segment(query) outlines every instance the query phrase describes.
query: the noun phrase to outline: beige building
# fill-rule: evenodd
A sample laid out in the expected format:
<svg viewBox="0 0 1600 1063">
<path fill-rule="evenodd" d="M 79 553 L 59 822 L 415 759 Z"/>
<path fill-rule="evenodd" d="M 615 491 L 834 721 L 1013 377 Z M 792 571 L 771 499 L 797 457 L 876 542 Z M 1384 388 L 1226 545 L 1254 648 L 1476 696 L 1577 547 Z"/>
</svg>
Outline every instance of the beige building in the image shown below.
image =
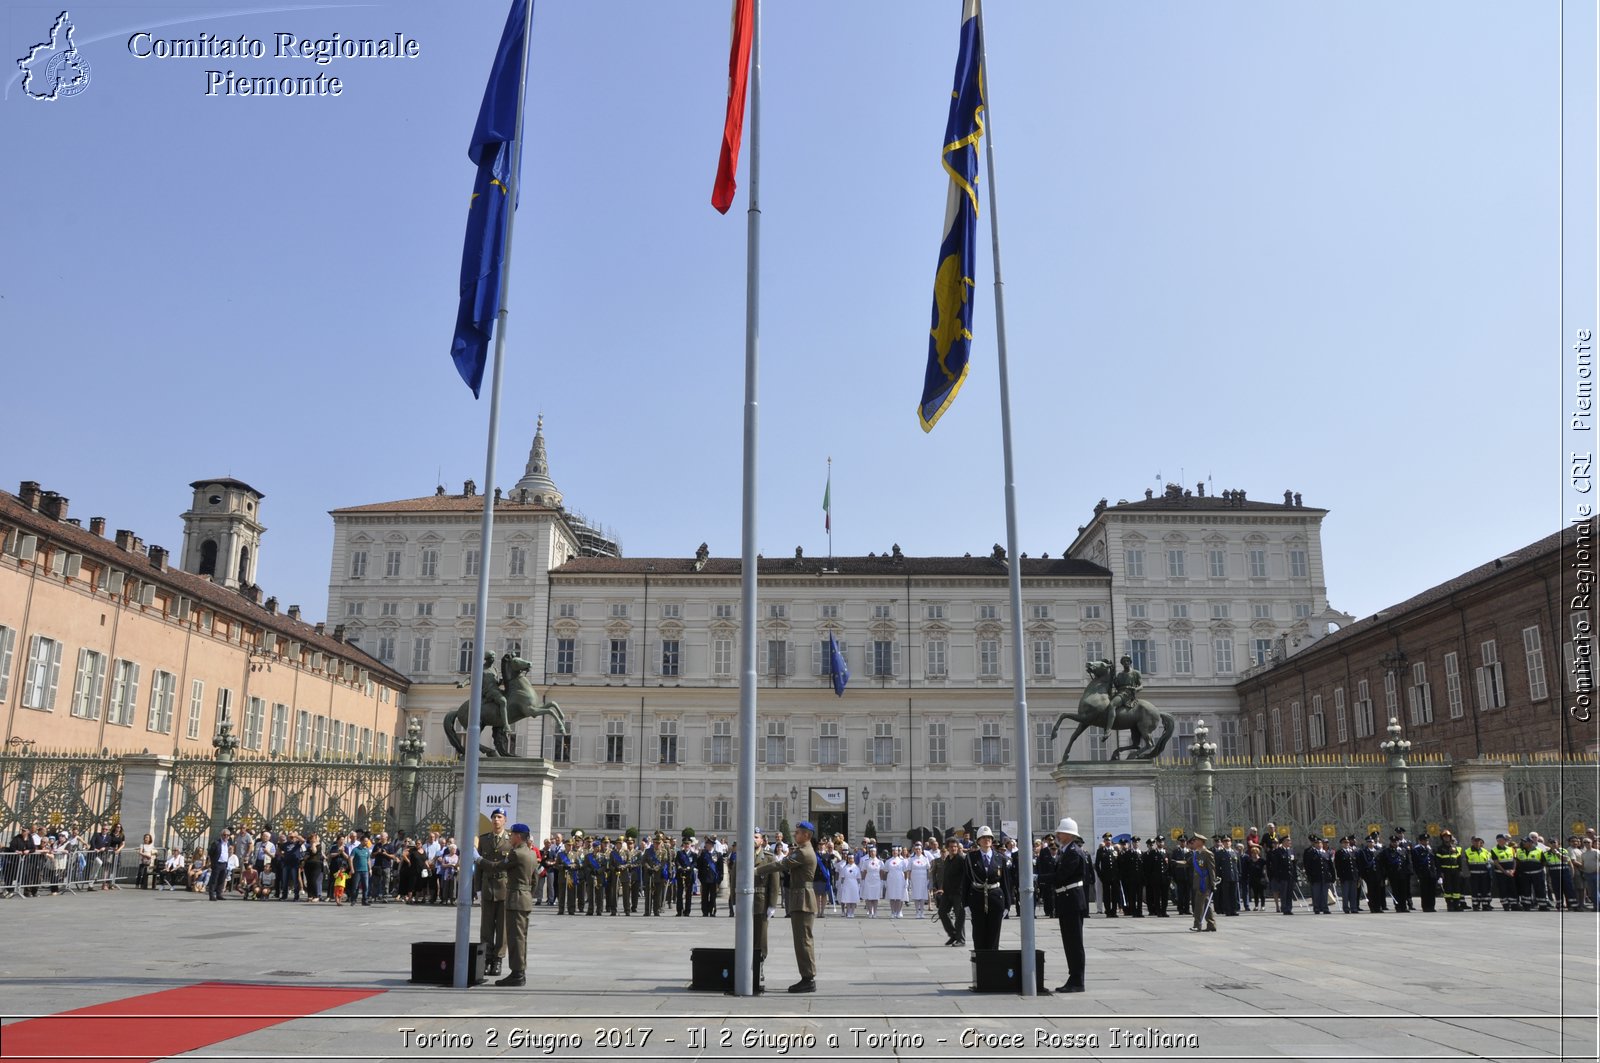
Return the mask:
<svg viewBox="0 0 1600 1063">
<path fill-rule="evenodd" d="M 0 704 L 5 742 L 11 748 L 211 755 L 211 738 L 224 720 L 234 726 L 242 752 L 312 757 L 387 757 L 404 728 L 403 698 L 409 681 L 345 640 L 342 631 L 302 622 L 295 607 L 284 613 L 252 583 L 261 540 L 260 493 L 239 480 L 196 480 L 192 507 L 184 516 L 184 569 L 171 565 L 168 551 L 121 529 L 107 539 L 104 518 L 91 518 L 87 531 L 68 515 L 68 499 L 28 481 L 14 495 L 0 491 Z"/>
</svg>

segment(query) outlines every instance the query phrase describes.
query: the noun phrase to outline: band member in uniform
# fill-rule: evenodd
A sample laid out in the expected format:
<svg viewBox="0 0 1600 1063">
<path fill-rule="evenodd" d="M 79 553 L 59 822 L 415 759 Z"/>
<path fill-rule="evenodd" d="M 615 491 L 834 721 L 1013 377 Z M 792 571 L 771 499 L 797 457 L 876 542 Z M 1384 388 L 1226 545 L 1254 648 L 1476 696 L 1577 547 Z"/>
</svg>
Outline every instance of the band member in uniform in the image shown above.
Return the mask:
<svg viewBox="0 0 1600 1063">
<path fill-rule="evenodd" d="M 816 968 L 813 935 L 816 901 L 812 885 L 816 872 L 816 855 L 811 841 L 816 828 L 808 821 L 802 821 L 794 827 L 795 841 L 784 858 L 762 865 L 758 860 L 752 870 L 757 876 L 771 878 L 788 873 L 787 904 L 800 980 L 788 988 L 791 993 L 815 992 Z"/>
<path fill-rule="evenodd" d="M 496 982 L 497 986 L 518 987 L 526 984 L 528 919 L 533 905 L 533 886 L 537 876 L 538 864 L 530 844 L 530 827 L 519 822 L 511 827 L 512 849 L 503 855 L 495 857 L 492 865 L 505 879 L 505 921 L 510 970 L 507 976 Z"/>
<path fill-rule="evenodd" d="M 641 858 L 642 886 L 644 894 L 644 916 L 660 916 L 662 908 L 665 890 L 665 876 L 668 865 L 662 842 L 658 837 L 644 852 Z"/>
<path fill-rule="evenodd" d="M 966 854 L 969 875 L 968 882 L 967 902 L 971 912 L 972 929 L 974 948 L 981 950 L 998 949 L 1001 930 L 1001 921 L 1009 902 L 1005 894 L 1005 859 L 994 847 L 994 836 L 991 828 L 986 825 L 979 828 L 977 835 L 977 848 Z"/>
<path fill-rule="evenodd" d="M 1189 859 L 1191 882 L 1191 906 L 1193 910 L 1193 924 L 1190 931 L 1216 931 L 1213 898 L 1216 880 L 1215 859 L 1213 853 L 1205 848 L 1203 837 L 1193 834 L 1189 840 L 1190 846 Z"/>
<path fill-rule="evenodd" d="M 506 926 L 507 870 L 502 858 L 512 850 L 512 839 L 506 828 L 506 814 L 503 808 L 495 808 L 490 812 L 491 830 L 479 836 L 477 843 L 479 863 L 481 917 L 480 922 L 480 936 L 485 952 L 485 975 L 497 975 L 501 973 L 502 958 L 506 952 L 505 930 Z"/>
<path fill-rule="evenodd" d="M 1068 816 L 1059 822 L 1055 834 L 1060 843 L 1059 853 L 1050 870 L 1047 888 L 1053 897 L 1055 914 L 1059 924 L 1069 974 L 1066 982 L 1057 991 L 1068 993 L 1085 991 L 1085 952 L 1083 942 L 1083 922 L 1089 913 L 1084 884 L 1093 871 L 1081 850 L 1081 839 L 1076 821 Z"/>
</svg>

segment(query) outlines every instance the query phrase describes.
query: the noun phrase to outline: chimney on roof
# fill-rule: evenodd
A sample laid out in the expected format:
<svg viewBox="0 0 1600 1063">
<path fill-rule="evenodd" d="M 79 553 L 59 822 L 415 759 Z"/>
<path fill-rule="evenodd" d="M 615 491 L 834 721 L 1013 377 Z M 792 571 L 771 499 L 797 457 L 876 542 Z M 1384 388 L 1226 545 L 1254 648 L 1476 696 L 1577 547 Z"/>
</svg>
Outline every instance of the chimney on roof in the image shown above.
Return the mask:
<svg viewBox="0 0 1600 1063">
<path fill-rule="evenodd" d="M 97 537 L 103 537 L 105 532 L 106 524 L 106 519 L 103 517 L 90 517 L 89 531 Z"/>
<path fill-rule="evenodd" d="M 18 491 L 19 501 L 30 510 L 38 511 L 41 490 L 39 483 L 35 481 L 21 481 Z"/>
<path fill-rule="evenodd" d="M 333 637 L 336 641 L 343 642 L 345 639 L 345 625 L 339 623 L 334 630 Z"/>
<path fill-rule="evenodd" d="M 502 489 L 497 486 L 494 490 L 494 502 L 497 504 L 502 501 Z"/>
<path fill-rule="evenodd" d="M 1145 488 L 1145 497 L 1147 501 L 1153 499 L 1153 488 Z"/>
<path fill-rule="evenodd" d="M 898 543 L 892 544 L 892 558 L 897 562 L 903 561 L 903 555 L 900 547 Z"/>
<path fill-rule="evenodd" d="M 82 525 L 81 519 L 77 518 L 68 518 L 64 521 L 73 527 L 81 529 Z"/>
<path fill-rule="evenodd" d="M 465 481 L 463 489 L 463 496 L 468 497 L 473 497 L 476 493 L 476 486 L 475 481 L 469 479 Z"/>
<path fill-rule="evenodd" d="M 314 630 L 316 634 L 321 635 L 325 633 L 325 622 L 317 622 L 314 626 Z"/>
<path fill-rule="evenodd" d="M 1197 497 L 1206 497 L 1205 487 L 1205 483 L 1202 481 L 1197 484 Z"/>
<path fill-rule="evenodd" d="M 264 606 L 270 613 L 276 615 L 278 606 L 278 600 L 275 596 L 266 598 Z"/>
<path fill-rule="evenodd" d="M 436 488 L 436 496 L 444 496 L 446 493 L 446 488 L 442 485 L 438 485 Z"/>
<path fill-rule="evenodd" d="M 1289 506 L 1293 505 L 1293 494 L 1292 490 L 1286 489 L 1284 492 L 1284 505 Z"/>
<path fill-rule="evenodd" d="M 1242 504 L 1247 501 L 1246 491 L 1240 490 L 1236 492 L 1237 500 L 1240 504 Z"/>
<path fill-rule="evenodd" d="M 166 571 L 169 553 L 166 548 L 158 545 L 151 545 L 148 551 L 148 556 L 152 566 L 156 570 L 162 572 Z"/>
<path fill-rule="evenodd" d="M 53 520 L 62 521 L 66 519 L 68 508 L 68 499 L 53 491 L 46 491 L 41 494 L 40 505 L 40 512 L 45 516 Z"/>
<path fill-rule="evenodd" d="M 259 604 L 261 597 L 261 590 L 258 585 L 251 583 L 240 586 L 240 594 L 253 603 Z"/>
<path fill-rule="evenodd" d="M 301 607 L 297 604 L 292 604 L 288 607 L 287 614 L 288 619 L 295 621 L 299 621 L 301 617 Z"/>
<path fill-rule="evenodd" d="M 1302 494 L 1296 491 L 1293 496 L 1293 503 L 1295 507 L 1300 507 L 1303 505 L 1302 498 Z"/>
<path fill-rule="evenodd" d="M 115 544 L 119 550 L 130 551 L 135 538 L 132 530 L 122 529 L 118 529 L 115 533 Z"/>
<path fill-rule="evenodd" d="M 133 535 L 129 549 L 131 553 L 140 554 L 145 554 L 146 550 L 145 545 L 141 537 Z"/>
</svg>

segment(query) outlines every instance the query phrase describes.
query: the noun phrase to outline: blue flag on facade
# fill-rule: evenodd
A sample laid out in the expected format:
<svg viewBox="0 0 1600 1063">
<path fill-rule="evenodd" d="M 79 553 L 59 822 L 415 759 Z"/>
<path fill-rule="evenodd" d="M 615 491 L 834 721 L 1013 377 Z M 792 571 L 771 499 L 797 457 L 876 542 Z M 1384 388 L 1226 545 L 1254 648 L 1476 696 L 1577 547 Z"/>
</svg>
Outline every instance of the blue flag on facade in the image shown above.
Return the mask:
<svg viewBox="0 0 1600 1063">
<path fill-rule="evenodd" d="M 923 431 L 930 431 L 956 396 L 968 373 L 971 342 L 972 294 L 978 209 L 979 143 L 983 134 L 984 104 L 981 66 L 982 50 L 978 0 L 965 0 L 952 99 L 942 151 L 942 164 L 949 177 L 946 218 L 936 274 L 927 370 L 918 415 Z"/>
<path fill-rule="evenodd" d="M 843 654 L 837 643 L 835 636 L 830 632 L 829 638 L 830 672 L 836 696 L 842 697 L 849 678 L 849 671 Z"/>
<path fill-rule="evenodd" d="M 458 372 L 477 398 L 480 390 L 495 320 L 499 310 L 508 216 L 519 193 L 521 145 L 516 142 L 518 95 L 522 83 L 525 34 L 531 18 L 532 0 L 513 0 L 480 108 L 468 153 L 478 169 L 469 208 L 462 262 L 458 316 L 451 353 Z"/>
</svg>

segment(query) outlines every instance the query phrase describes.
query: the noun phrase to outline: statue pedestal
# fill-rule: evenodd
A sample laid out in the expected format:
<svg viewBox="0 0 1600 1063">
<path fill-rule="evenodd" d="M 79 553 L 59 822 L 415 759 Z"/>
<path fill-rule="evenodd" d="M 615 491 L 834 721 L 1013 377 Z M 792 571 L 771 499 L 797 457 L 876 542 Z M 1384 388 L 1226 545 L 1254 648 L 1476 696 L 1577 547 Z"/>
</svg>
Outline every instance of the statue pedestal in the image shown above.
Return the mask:
<svg viewBox="0 0 1600 1063">
<path fill-rule="evenodd" d="M 1508 831 L 1508 804 L 1505 784 L 1506 766 L 1500 763 L 1480 760 L 1468 760 L 1453 765 L 1450 771 L 1456 823 L 1444 825 L 1453 827 L 1457 841 L 1465 848 L 1473 835 L 1482 836 L 1490 845 L 1496 834 Z"/>
<path fill-rule="evenodd" d="M 561 774 L 545 760 L 534 758 L 485 758 L 480 762 L 479 773 L 480 794 L 485 795 L 484 800 L 474 799 L 474 807 L 478 809 L 477 823 L 458 825 L 457 836 L 462 839 L 473 839 L 491 828 L 485 812 L 496 804 L 513 804 L 505 797 L 511 786 L 515 787 L 515 798 L 512 817 L 508 818 L 507 828 L 516 822 L 526 823 L 532 833 L 531 843 L 538 847 L 550 835 L 553 785 Z M 495 800 L 486 804 L 491 795 Z"/>
<path fill-rule="evenodd" d="M 1107 830 L 1115 836 L 1125 832 L 1142 839 L 1154 836 L 1157 830 L 1156 766 L 1152 761 L 1070 762 L 1053 770 L 1051 775 L 1058 787 L 1058 806 L 1063 816 L 1070 816 L 1077 821 L 1087 846 L 1092 846 Z"/>
</svg>

